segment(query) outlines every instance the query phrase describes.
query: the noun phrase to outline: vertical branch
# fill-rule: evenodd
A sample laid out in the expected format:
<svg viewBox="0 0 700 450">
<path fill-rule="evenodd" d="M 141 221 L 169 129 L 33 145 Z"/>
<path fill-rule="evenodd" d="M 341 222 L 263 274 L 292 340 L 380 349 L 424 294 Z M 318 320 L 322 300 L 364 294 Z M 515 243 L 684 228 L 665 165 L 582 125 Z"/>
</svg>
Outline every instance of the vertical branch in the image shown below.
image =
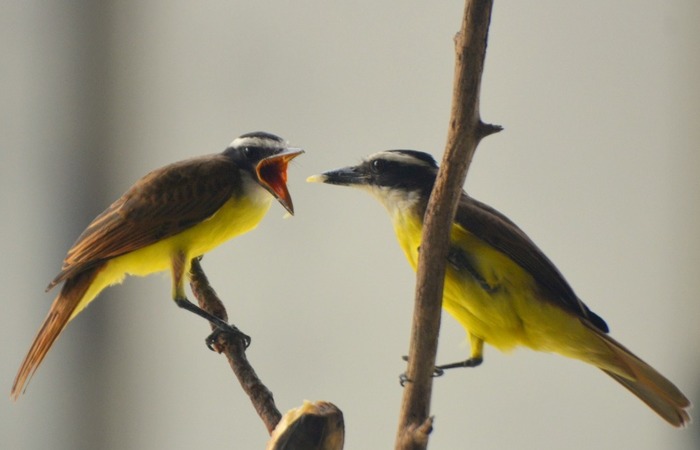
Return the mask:
<svg viewBox="0 0 700 450">
<path fill-rule="evenodd" d="M 451 226 L 466 174 L 476 148 L 481 139 L 490 134 L 500 131 L 501 127 L 482 123 L 479 111 L 479 95 L 493 0 L 466 0 L 461 28 L 455 38 L 456 61 L 451 116 L 445 152 L 437 179 L 426 211 L 417 274 L 416 293 L 407 372 L 408 380 L 403 397 L 396 443 L 396 449 L 423 449 L 427 447 L 428 435 L 432 427 L 432 419 L 429 415 L 433 371 L 436 357 L 443 289 Z"/>
</svg>

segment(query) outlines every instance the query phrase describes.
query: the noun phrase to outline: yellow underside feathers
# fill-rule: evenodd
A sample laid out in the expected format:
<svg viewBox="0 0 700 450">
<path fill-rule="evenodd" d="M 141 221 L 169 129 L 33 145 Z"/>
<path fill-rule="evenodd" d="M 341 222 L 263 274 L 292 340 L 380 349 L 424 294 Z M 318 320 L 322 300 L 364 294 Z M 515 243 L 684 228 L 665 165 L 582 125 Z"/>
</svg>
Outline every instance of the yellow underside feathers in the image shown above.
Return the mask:
<svg viewBox="0 0 700 450">
<path fill-rule="evenodd" d="M 78 315 L 102 290 L 108 286 L 121 283 L 127 275 L 143 276 L 171 269 L 173 256 L 181 252 L 185 255 L 186 264 L 185 273 L 189 273 L 189 264 L 192 258 L 205 254 L 226 241 L 245 233 L 255 228 L 270 208 L 272 197 L 266 194 L 264 199 L 232 198 L 210 218 L 180 233 L 143 248 L 109 260 L 99 273 L 80 303 L 71 316 L 71 319 Z"/>
<path fill-rule="evenodd" d="M 467 270 L 459 270 L 448 263 L 444 289 L 443 306 L 467 331 L 472 348 L 472 357 L 481 355 L 480 341 L 484 341 L 502 351 L 508 351 L 518 346 L 524 346 L 540 351 L 553 352 L 618 371 L 604 362 L 609 359 L 610 350 L 580 319 L 547 301 L 537 298 L 534 280 L 527 272 L 509 258 L 458 225 L 453 225 L 451 240 L 452 245 L 464 250 L 466 254 L 474 255 L 474 267 L 492 289 L 486 290 Z M 422 224 L 418 217 L 408 214 L 395 214 L 392 218 L 398 240 L 411 266 L 416 270 L 422 229 Z"/>
</svg>

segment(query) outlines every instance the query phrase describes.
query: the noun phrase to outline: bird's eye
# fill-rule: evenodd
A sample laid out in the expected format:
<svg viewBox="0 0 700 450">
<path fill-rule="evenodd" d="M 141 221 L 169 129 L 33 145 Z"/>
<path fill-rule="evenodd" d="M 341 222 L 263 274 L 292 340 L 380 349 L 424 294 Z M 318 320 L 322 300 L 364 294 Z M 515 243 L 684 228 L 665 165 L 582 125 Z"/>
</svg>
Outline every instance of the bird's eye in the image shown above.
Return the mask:
<svg viewBox="0 0 700 450">
<path fill-rule="evenodd" d="M 384 170 L 386 164 L 384 160 L 378 159 L 371 161 L 371 168 L 373 172 L 378 173 Z"/>
<path fill-rule="evenodd" d="M 249 147 L 244 147 L 243 150 L 243 154 L 247 157 L 251 156 L 252 152 L 251 148 Z"/>
</svg>

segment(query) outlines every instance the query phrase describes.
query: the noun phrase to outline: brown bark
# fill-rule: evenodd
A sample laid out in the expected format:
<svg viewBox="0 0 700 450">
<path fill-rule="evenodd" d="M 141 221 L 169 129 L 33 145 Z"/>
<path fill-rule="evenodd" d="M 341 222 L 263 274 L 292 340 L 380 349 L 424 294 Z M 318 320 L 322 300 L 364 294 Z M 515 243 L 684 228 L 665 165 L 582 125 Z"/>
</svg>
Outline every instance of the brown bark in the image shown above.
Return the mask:
<svg viewBox="0 0 700 450">
<path fill-rule="evenodd" d="M 261 381 L 245 355 L 245 341 L 227 333 L 220 333 L 213 347 L 216 351 L 225 355 L 234 373 L 243 389 L 249 397 L 256 411 L 262 420 L 270 435 L 282 417 L 275 404 L 272 393 Z M 228 321 L 227 313 L 223 304 L 210 284 L 202 269 L 198 259 L 193 259 L 190 273 L 191 277 L 190 286 L 201 308 L 223 320 Z M 212 329 L 217 330 L 213 324 Z"/>
<path fill-rule="evenodd" d="M 467 0 L 460 30 L 455 38 L 456 61 L 451 116 L 445 152 L 437 179 L 426 211 L 418 266 L 415 302 L 407 371 L 406 375 L 410 382 L 406 383 L 400 415 L 395 449 L 426 449 L 429 434 L 432 429 L 432 419 L 429 415 L 433 373 L 437 349 L 445 270 L 451 225 L 454 218 L 457 203 L 473 155 L 480 140 L 487 135 L 500 131 L 501 127 L 482 123 L 479 111 L 479 97 L 493 0 Z"/>
</svg>

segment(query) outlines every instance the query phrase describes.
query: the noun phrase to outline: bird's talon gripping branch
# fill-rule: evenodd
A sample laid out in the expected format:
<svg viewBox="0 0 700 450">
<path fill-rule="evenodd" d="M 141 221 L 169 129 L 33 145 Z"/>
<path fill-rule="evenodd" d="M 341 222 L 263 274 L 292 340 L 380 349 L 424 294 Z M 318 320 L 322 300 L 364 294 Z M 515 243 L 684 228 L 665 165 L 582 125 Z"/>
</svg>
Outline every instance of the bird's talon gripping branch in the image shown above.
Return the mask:
<svg viewBox="0 0 700 450">
<path fill-rule="evenodd" d="M 436 366 L 433 370 L 432 378 L 433 377 L 439 377 L 443 375 L 444 375 L 444 366 Z M 404 373 L 399 376 L 400 382 L 402 387 L 404 386 L 406 382 L 412 381 L 408 378 L 406 373 Z M 407 362 L 408 362 L 409 359 L 407 355 L 403 355 L 401 359 Z M 462 363 L 461 361 L 460 364 Z"/>
<path fill-rule="evenodd" d="M 406 372 L 403 373 L 399 375 L 399 379 L 401 387 L 404 387 L 406 383 L 411 382 L 411 381 L 408 377 Z M 407 355 L 403 355 L 402 358 L 403 361 L 408 362 L 409 358 Z"/>
<path fill-rule="evenodd" d="M 226 339 L 239 339 L 243 346 L 244 351 L 251 345 L 251 337 L 241 331 L 235 326 L 230 325 L 226 328 L 216 328 L 205 340 L 207 347 L 211 350 L 220 353 L 220 352 L 217 348 L 219 341 L 222 336 Z"/>
</svg>

